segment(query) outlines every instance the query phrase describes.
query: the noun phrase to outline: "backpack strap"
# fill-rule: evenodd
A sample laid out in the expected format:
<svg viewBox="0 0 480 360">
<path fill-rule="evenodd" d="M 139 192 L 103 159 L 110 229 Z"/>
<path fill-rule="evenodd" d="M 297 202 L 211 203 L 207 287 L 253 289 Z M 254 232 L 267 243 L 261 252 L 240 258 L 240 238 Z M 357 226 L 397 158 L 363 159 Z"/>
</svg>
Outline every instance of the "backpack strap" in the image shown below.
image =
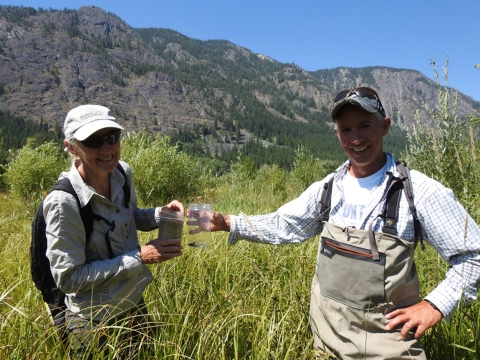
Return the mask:
<svg viewBox="0 0 480 360">
<path fill-rule="evenodd" d="M 105 222 L 110 228 L 105 235 L 105 241 L 109 255 L 110 260 L 115 257 L 113 251 L 110 238 L 109 233 L 115 229 L 115 225 L 114 221 L 111 222 L 107 219 L 97 214 L 94 214 L 89 202 L 85 206 L 81 207 L 79 198 L 70 181 L 68 178 L 62 178 L 56 182 L 51 191 L 58 190 L 66 192 L 74 196 L 76 200 L 80 210 L 80 214 L 82 221 L 84 225 L 86 236 L 86 241 L 88 242 L 93 231 L 93 220 L 101 221 Z M 123 189 L 128 188 L 128 195 L 129 193 L 129 187 L 126 180 Z M 121 171 L 126 177 L 124 169 L 119 165 L 118 165 L 123 170 Z M 126 199 L 126 204 L 129 205 L 129 199 Z M 125 198 L 130 197 L 125 194 Z"/>
<path fill-rule="evenodd" d="M 109 229 L 105 234 L 105 241 L 109 255 L 109 258 L 112 259 L 115 257 L 113 251 L 109 234 L 111 230 L 112 232 L 115 228 L 115 222 L 113 221 L 111 222 L 105 218 L 97 214 L 92 214 L 92 218 L 93 216 L 92 225 L 94 220 L 101 221 L 105 222 L 110 228 Z"/>
<path fill-rule="evenodd" d="M 125 180 L 124 184 L 122 188 L 124 192 L 125 206 L 127 208 L 129 208 L 130 200 L 131 195 L 130 188 L 127 177 L 126 173 L 122 166 L 121 166 L 119 162 L 117 165 L 117 169 L 120 171 L 123 176 Z"/>
<path fill-rule="evenodd" d="M 75 199 L 77 203 L 80 210 L 80 215 L 85 229 L 86 235 L 86 240 L 88 241 L 93 231 L 93 225 L 94 215 L 90 204 L 88 203 L 83 207 L 82 207 L 78 196 L 71 183 L 69 179 L 65 177 L 57 181 L 52 188 L 51 191 L 60 190 L 58 191 L 63 191 L 72 195 Z"/>
</svg>

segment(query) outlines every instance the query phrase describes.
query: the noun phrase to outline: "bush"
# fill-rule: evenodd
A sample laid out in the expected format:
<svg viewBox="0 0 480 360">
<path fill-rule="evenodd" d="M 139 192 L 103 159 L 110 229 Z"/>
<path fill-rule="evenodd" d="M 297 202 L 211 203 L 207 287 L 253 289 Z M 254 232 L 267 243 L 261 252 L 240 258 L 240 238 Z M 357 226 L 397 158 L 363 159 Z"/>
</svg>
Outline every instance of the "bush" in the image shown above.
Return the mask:
<svg viewBox="0 0 480 360">
<path fill-rule="evenodd" d="M 480 222 L 480 170 L 478 141 L 475 137 L 474 123 L 467 118 L 459 118 L 456 112 L 457 108 L 457 93 L 451 100 L 451 91 L 446 84 L 443 88 L 438 81 L 438 73 L 433 61 L 438 87 L 437 99 L 439 106 L 438 110 L 425 107 L 433 120 L 434 127 L 428 130 L 416 116 L 416 124 L 413 130 L 408 136 L 407 150 L 404 157 L 409 167 L 416 169 L 435 179 L 452 190 L 457 198 L 476 221 Z M 448 63 L 444 68 L 445 73 L 444 78 L 446 83 L 448 79 Z"/>
<path fill-rule="evenodd" d="M 255 179 L 257 173 L 257 169 L 253 160 L 248 156 L 244 157 L 238 157 L 236 162 L 232 162 L 230 168 L 230 172 L 228 176 L 232 183 L 238 182 L 242 182 Z"/>
<path fill-rule="evenodd" d="M 295 152 L 295 159 L 292 168 L 292 174 L 300 184 L 303 190 L 310 186 L 314 182 L 322 180 L 325 176 L 334 171 L 340 165 L 330 161 L 324 162 L 317 158 L 314 158 L 310 151 L 301 145 Z"/>
<path fill-rule="evenodd" d="M 271 165 L 264 164 L 259 170 L 254 182 L 257 189 L 262 193 L 272 194 L 276 197 L 282 200 L 286 198 L 287 192 L 286 179 L 287 181 L 287 172 L 275 164 Z"/>
<path fill-rule="evenodd" d="M 54 184 L 58 178 L 60 173 L 68 168 L 69 162 L 66 155 L 58 145 L 52 142 L 46 143 L 34 148 L 32 139 L 28 139 L 27 143 L 24 147 L 13 154 L 13 158 L 6 167 L 5 180 L 8 187 L 12 192 L 20 197 L 23 201 L 38 204 L 42 201 L 44 197 Z"/>
<path fill-rule="evenodd" d="M 170 146 L 170 137 L 154 137 L 145 132 L 138 133 L 127 133 L 122 139 L 122 159 L 132 167 L 135 188 L 139 199 L 144 206 L 151 207 L 167 203 L 174 199 L 185 201 L 197 195 L 204 195 L 207 176 L 197 163 L 193 161 L 187 154 L 179 152 L 177 146 Z"/>
</svg>

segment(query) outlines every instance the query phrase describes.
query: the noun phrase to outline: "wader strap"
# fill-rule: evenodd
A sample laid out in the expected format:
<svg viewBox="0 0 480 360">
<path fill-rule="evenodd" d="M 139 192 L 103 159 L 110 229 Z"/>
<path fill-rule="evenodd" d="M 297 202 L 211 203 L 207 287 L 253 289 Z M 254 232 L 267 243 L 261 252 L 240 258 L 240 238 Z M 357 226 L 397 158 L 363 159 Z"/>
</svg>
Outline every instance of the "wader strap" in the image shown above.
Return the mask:
<svg viewBox="0 0 480 360">
<path fill-rule="evenodd" d="M 382 232 L 394 235 L 397 234 L 398 213 L 400 197 L 402 188 L 406 196 L 410 211 L 413 217 L 414 225 L 415 243 L 420 242 L 422 250 L 426 249 L 421 234 L 421 228 L 414 202 L 413 190 L 409 170 L 402 161 L 396 162 L 397 171 L 399 172 L 399 178 L 394 178 L 391 183 L 387 191 L 386 207 L 384 213 L 376 217 L 384 217 L 384 224 Z M 334 177 L 332 177 L 324 186 L 319 204 L 320 210 L 320 217 L 321 221 L 328 221 L 331 204 L 331 199 Z M 369 226 L 368 234 L 372 255 L 374 260 L 379 261 L 379 256 L 378 249 L 373 231 L 373 220 Z"/>
<path fill-rule="evenodd" d="M 319 204 L 320 210 L 320 217 L 321 221 L 325 221 L 325 222 L 329 220 L 329 215 L 331 204 L 331 197 L 333 185 L 334 178 L 332 175 L 332 177 L 328 182 L 324 183 L 324 187 L 322 192 L 321 199 Z"/>
<path fill-rule="evenodd" d="M 402 184 L 402 180 L 394 178 L 391 183 L 387 191 L 386 206 L 383 214 L 384 220 L 384 225 L 382 229 L 382 233 L 386 233 L 397 236 L 397 231 L 398 211 L 401 191 L 403 188 Z"/>
<path fill-rule="evenodd" d="M 375 221 L 371 221 L 369 226 L 368 233 L 370 247 L 373 261 L 379 261 L 380 259 L 379 253 L 373 230 L 373 222 Z"/>
<path fill-rule="evenodd" d="M 412 185 L 410 176 L 410 172 L 407 166 L 402 162 L 400 161 L 396 163 L 397 170 L 400 174 L 400 178 L 401 178 L 404 185 L 404 190 L 409 206 L 409 208 L 413 218 L 414 224 L 415 243 L 420 242 L 422 250 L 425 250 L 425 246 L 422 238 L 420 221 L 419 221 L 415 205 L 414 204 L 414 198 Z"/>
</svg>

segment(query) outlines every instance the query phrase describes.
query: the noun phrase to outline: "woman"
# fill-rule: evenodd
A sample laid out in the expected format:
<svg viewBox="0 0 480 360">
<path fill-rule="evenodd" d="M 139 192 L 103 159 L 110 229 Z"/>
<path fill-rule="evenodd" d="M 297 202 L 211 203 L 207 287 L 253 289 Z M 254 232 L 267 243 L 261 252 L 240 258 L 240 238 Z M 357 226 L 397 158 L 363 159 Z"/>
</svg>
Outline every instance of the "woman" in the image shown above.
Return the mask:
<svg viewBox="0 0 480 360">
<path fill-rule="evenodd" d="M 98 344 L 93 331 L 100 324 L 110 324 L 129 319 L 128 329 L 148 323 L 142 295 L 145 288 L 153 279 L 146 264 L 158 263 L 182 255 L 181 239 L 154 240 L 140 247 L 138 241 L 137 230 L 147 231 L 157 228 L 161 208 L 139 209 L 133 184 L 131 168 L 124 162 L 120 161 L 120 139 L 122 128 L 106 107 L 95 105 L 81 105 L 71 110 L 67 115 L 64 125 L 64 144 L 72 159 L 72 166 L 69 172 L 60 175 L 68 178 L 78 196 L 82 207 L 89 202 L 95 215 L 92 234 L 87 241 L 76 199 L 65 191 L 52 191 L 44 201 L 44 214 L 47 226 L 46 231 L 48 244 L 47 253 L 55 283 L 66 295 L 66 330 L 70 338 L 70 349 L 75 355 L 82 358 L 93 349 L 97 352 L 106 339 L 104 335 Z M 175 200 L 164 207 L 169 210 L 185 212 L 183 205 Z M 127 337 L 143 332 L 133 331 L 128 333 Z M 126 181 L 129 188 L 123 189 Z"/>
</svg>

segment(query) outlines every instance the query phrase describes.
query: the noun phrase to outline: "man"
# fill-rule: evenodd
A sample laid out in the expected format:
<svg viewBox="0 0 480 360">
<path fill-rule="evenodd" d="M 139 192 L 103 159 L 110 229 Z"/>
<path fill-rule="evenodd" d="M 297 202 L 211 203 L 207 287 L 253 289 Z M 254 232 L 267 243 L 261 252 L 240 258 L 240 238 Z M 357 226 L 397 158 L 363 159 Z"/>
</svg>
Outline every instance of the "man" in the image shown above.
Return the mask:
<svg viewBox="0 0 480 360">
<path fill-rule="evenodd" d="M 436 181 L 414 170 L 410 172 L 416 210 L 421 229 L 421 237 L 436 249 L 451 265 L 445 279 L 419 303 L 419 285 L 413 257 L 416 244 L 415 221 L 405 191 L 401 190 L 395 218 L 385 221 L 385 208 L 391 196 L 389 186 L 402 178 L 392 155 L 383 151 L 382 141 L 391 124 L 376 92 L 366 86 L 342 91 L 338 94 L 331 112 L 336 134 L 349 160 L 321 181 L 314 183 L 296 199 L 282 206 L 274 213 L 256 216 L 226 216 L 215 212 L 211 221 L 211 231 L 231 231 L 228 242 L 233 245 L 240 239 L 267 244 L 288 244 L 301 242 L 322 233 L 311 294 L 310 319 L 315 348 L 332 353 L 344 359 L 362 358 L 375 359 L 425 359 L 425 354 L 418 340 L 425 331 L 435 325 L 444 317 L 448 320 L 461 299 L 467 302 L 475 301 L 480 277 L 480 229 L 455 198 L 452 192 Z M 333 178 L 330 206 L 321 213 L 322 194 L 325 184 Z"/>
</svg>

